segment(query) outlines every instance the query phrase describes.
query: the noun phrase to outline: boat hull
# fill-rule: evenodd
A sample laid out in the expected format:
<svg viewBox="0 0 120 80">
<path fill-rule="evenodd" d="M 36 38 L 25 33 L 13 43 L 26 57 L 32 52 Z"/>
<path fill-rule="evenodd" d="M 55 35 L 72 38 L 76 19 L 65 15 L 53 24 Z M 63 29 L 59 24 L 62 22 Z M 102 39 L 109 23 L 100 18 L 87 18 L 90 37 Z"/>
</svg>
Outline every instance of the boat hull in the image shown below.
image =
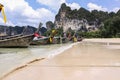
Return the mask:
<svg viewBox="0 0 120 80">
<path fill-rule="evenodd" d="M 48 40 L 49 39 L 37 39 L 39 40 L 34 40 L 29 44 L 32 45 L 43 45 L 47 44 Z"/>
<path fill-rule="evenodd" d="M 32 33 L 31 35 L 27 35 L 14 37 L 6 39 L 0 40 L 0 48 L 27 48 L 31 42 L 33 40 L 34 36 Z"/>
<path fill-rule="evenodd" d="M 69 41 L 67 38 L 62 38 L 56 37 L 58 38 L 54 38 L 52 42 L 50 42 L 49 38 L 44 38 L 46 39 L 42 38 L 44 39 L 40 38 L 42 39 L 33 40 L 31 43 L 31 45 L 41 45 L 54 44 L 58 44 L 65 43 Z"/>
</svg>

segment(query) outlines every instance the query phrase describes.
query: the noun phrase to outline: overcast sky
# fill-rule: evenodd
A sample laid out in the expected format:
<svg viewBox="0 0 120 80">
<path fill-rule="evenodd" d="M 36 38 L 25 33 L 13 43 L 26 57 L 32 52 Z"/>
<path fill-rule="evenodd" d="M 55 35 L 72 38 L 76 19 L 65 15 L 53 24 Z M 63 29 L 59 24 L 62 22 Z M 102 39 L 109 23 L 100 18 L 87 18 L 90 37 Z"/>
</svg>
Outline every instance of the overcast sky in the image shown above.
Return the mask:
<svg viewBox="0 0 120 80">
<path fill-rule="evenodd" d="M 73 9 L 80 9 L 78 8 L 83 7 L 89 10 L 95 10 L 93 9 L 99 10 L 106 11 L 110 12 L 111 11 L 117 12 L 120 8 L 120 0 L 0 0 L 0 3 L 4 5 L 5 9 L 5 11 L 7 18 L 7 24 L 4 24 L 4 22 L 1 13 L 0 16 L 0 25 L 11 25 L 13 26 L 18 25 L 23 26 L 30 25 L 36 27 L 38 26 L 39 22 L 45 23 L 46 22 L 50 20 L 50 21 L 54 21 L 55 16 L 57 13 L 59 9 L 61 4 L 64 3 L 65 3 Z"/>
</svg>

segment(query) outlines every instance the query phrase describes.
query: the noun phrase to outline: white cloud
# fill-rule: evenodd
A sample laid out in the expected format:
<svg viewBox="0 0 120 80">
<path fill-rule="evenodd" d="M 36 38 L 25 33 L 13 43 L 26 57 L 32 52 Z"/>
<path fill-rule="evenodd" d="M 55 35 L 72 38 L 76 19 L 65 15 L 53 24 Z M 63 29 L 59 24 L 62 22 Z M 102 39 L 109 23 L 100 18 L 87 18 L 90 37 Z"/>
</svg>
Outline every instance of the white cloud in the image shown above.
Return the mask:
<svg viewBox="0 0 120 80">
<path fill-rule="evenodd" d="M 79 9 L 80 7 L 80 5 L 76 3 L 67 3 L 66 0 L 37 0 L 38 3 L 39 1 L 39 3 L 47 6 L 56 11 L 58 11 L 62 3 L 66 3 L 66 5 L 71 7 L 71 9 Z"/>
<path fill-rule="evenodd" d="M 50 21 L 48 20 L 54 21 L 55 15 L 55 13 L 48 9 L 44 8 L 33 9 L 25 0 L 0 0 L 0 4 L 1 3 L 3 4 L 5 8 L 5 12 L 7 17 L 7 25 L 21 25 L 19 26 L 27 25 L 38 26 L 39 22 L 46 23 L 46 21 Z M 51 9 L 57 12 L 60 7 L 62 3 L 65 3 L 69 5 L 72 9 L 73 9 L 77 8 L 76 9 L 80 8 L 79 4 L 75 3 L 70 3 L 72 4 L 68 3 L 70 4 L 66 3 L 66 1 L 67 0 L 37 0 L 37 2 L 39 2 L 41 4 L 45 5 Z M 3 20 L 0 18 L 0 24 L 4 24 Z M 1 17 L 1 14 L 0 16 Z"/>
<path fill-rule="evenodd" d="M 22 25 L 20 26 L 25 25 L 27 25 L 38 26 L 39 22 L 43 22 L 44 23 L 49 20 L 53 20 L 54 19 L 54 15 L 56 15 L 49 10 L 44 8 L 39 8 L 35 10 L 36 9 L 34 9 L 30 6 L 29 6 L 28 2 L 27 2 L 24 0 L 1 0 L 0 3 L 2 3 L 4 5 L 7 18 L 8 21 L 7 24 L 16 25 Z M 3 22 L 1 22 L 2 23 L 3 25 Z M 1 21 L 1 17 L 0 20 Z"/>
<path fill-rule="evenodd" d="M 67 3 L 67 6 L 70 6 L 72 10 L 75 9 L 79 9 L 81 6 L 79 4 L 75 3 L 69 4 L 71 3 Z"/>
<path fill-rule="evenodd" d="M 88 3 L 87 6 L 91 12 L 91 10 L 96 10 L 101 11 L 99 10 L 103 11 L 107 11 L 108 9 L 98 5 L 93 3 Z"/>
<path fill-rule="evenodd" d="M 115 7 L 112 11 L 116 13 L 120 8 L 119 7 Z"/>
<path fill-rule="evenodd" d="M 47 6 L 56 11 L 57 11 L 62 3 L 66 3 L 66 0 L 37 0 L 38 3 L 39 1 L 39 3 Z"/>
</svg>

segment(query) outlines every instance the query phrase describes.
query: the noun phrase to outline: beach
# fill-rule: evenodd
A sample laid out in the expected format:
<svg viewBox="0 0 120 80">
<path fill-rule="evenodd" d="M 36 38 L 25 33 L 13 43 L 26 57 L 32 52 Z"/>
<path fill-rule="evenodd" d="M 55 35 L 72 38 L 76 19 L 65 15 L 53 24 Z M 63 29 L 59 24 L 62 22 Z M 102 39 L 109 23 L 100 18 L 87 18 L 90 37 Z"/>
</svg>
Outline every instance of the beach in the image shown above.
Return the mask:
<svg viewBox="0 0 120 80">
<path fill-rule="evenodd" d="M 56 52 L 58 51 L 55 52 L 60 54 L 53 54 L 43 59 L 39 59 L 29 63 L 24 66 L 20 67 L 19 68 L 4 76 L 1 80 L 120 80 L 119 73 L 120 75 L 120 38 L 115 39 L 116 38 L 111 39 L 85 39 L 81 42 L 76 43 L 72 43 L 75 44 L 65 50 L 61 52 L 60 51 Z"/>
</svg>

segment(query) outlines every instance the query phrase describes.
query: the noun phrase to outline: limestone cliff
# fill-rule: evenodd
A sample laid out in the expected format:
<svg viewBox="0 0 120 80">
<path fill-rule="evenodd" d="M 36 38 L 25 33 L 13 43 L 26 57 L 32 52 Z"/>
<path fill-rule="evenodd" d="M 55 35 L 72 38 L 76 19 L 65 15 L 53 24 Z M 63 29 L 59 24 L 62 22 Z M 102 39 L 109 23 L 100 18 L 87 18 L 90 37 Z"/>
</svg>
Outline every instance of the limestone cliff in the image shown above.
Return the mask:
<svg viewBox="0 0 120 80">
<path fill-rule="evenodd" d="M 90 12 L 83 8 L 81 8 L 77 11 L 78 10 L 71 10 L 71 9 L 68 5 L 67 7 L 65 3 L 64 2 L 61 6 L 61 8 L 60 8 L 58 13 L 55 17 L 55 23 L 54 21 L 55 25 L 56 28 L 63 27 L 64 31 L 64 32 L 68 30 L 70 28 L 73 30 L 77 30 L 86 29 L 87 30 L 92 29 L 96 29 L 96 26 L 95 21 L 90 22 L 93 24 L 89 25 L 89 23 L 87 19 L 89 16 Z"/>
</svg>

